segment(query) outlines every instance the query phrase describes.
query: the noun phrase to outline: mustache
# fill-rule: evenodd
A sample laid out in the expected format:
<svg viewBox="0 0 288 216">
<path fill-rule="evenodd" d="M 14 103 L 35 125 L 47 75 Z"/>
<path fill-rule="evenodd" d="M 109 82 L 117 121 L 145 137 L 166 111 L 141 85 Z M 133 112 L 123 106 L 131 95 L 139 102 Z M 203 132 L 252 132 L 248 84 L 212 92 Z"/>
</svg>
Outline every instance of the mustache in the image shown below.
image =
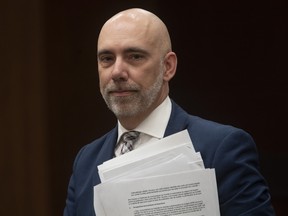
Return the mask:
<svg viewBox="0 0 288 216">
<path fill-rule="evenodd" d="M 129 83 L 131 84 L 124 83 L 126 84 L 120 83 L 109 83 L 105 88 L 105 92 L 122 91 L 138 91 L 140 89 L 139 85 L 135 84 L 133 84 Z"/>
</svg>

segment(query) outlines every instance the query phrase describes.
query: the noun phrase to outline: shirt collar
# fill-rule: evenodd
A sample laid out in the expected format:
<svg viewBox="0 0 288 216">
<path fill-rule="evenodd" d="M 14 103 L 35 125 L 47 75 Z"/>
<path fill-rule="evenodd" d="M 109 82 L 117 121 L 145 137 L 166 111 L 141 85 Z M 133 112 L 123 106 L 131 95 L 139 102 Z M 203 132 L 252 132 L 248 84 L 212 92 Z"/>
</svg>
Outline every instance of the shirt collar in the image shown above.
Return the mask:
<svg viewBox="0 0 288 216">
<path fill-rule="evenodd" d="M 164 137 L 164 134 L 168 123 L 172 108 L 171 100 L 170 99 L 168 95 L 165 100 L 155 109 L 152 112 L 144 121 L 137 126 L 134 130 L 144 133 L 153 137 L 159 138 L 159 139 Z M 118 120 L 118 140 L 123 133 L 127 131 L 121 124 Z"/>
</svg>

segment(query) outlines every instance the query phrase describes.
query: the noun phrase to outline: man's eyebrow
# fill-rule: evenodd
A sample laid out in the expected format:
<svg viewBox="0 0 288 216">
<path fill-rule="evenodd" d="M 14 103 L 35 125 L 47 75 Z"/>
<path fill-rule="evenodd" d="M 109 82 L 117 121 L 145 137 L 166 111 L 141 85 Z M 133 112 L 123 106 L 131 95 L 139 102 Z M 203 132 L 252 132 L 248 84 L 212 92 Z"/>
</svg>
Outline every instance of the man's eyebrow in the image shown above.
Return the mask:
<svg viewBox="0 0 288 216">
<path fill-rule="evenodd" d="M 98 51 L 97 56 L 99 56 L 105 54 L 112 54 L 112 52 L 108 50 L 105 49 L 103 50 Z"/>
<path fill-rule="evenodd" d="M 145 50 L 137 47 L 130 47 L 126 49 L 125 48 L 124 53 L 138 52 L 137 53 L 147 54 L 149 53 Z"/>
<path fill-rule="evenodd" d="M 146 50 L 136 47 L 131 47 L 124 49 L 123 53 L 131 53 L 135 52 L 144 54 L 148 55 L 149 54 Z M 102 49 L 104 50 L 99 50 L 97 54 L 97 56 L 99 56 L 105 54 L 113 54 L 113 52 L 112 51 L 107 49 Z"/>
</svg>

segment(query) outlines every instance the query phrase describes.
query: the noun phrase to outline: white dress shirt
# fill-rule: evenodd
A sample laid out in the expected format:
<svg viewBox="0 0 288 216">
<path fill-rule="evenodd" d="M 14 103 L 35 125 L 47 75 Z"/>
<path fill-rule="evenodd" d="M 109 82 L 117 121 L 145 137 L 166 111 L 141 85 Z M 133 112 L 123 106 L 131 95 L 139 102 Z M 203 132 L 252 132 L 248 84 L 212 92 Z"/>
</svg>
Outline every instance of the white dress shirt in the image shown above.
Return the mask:
<svg viewBox="0 0 288 216">
<path fill-rule="evenodd" d="M 170 99 L 168 95 L 165 100 L 140 124 L 133 130 L 141 132 L 137 141 L 134 145 L 134 149 L 138 148 L 144 145 L 147 145 L 152 142 L 160 139 L 164 137 L 164 135 L 170 116 L 172 108 L 171 100 Z M 127 131 L 121 124 L 118 120 L 118 136 L 117 143 L 123 133 Z M 120 155 L 120 149 L 116 147 L 115 151 L 115 155 L 118 156 Z"/>
</svg>

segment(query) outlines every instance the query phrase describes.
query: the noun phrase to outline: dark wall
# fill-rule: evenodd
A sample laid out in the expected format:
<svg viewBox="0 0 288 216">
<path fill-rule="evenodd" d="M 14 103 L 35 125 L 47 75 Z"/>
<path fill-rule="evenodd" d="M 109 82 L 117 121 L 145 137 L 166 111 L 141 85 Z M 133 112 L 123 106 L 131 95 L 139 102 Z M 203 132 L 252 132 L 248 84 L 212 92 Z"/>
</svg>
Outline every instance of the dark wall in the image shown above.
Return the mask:
<svg viewBox="0 0 288 216">
<path fill-rule="evenodd" d="M 96 59 L 96 46 L 97 36 L 102 25 L 109 17 L 120 10 L 130 7 L 142 7 L 152 11 L 159 15 L 169 28 L 174 50 L 178 56 L 178 68 L 176 76 L 171 83 L 171 97 L 190 113 L 209 119 L 243 128 L 253 136 L 258 146 L 262 170 L 270 185 L 272 197 L 278 216 L 283 215 L 287 212 L 287 178 L 281 173 L 285 171 L 287 146 L 285 139 L 288 118 L 287 95 L 288 82 L 285 78 L 287 51 L 287 28 L 283 4 L 279 1 L 250 1 L 246 3 L 239 1 L 191 1 L 110 1 L 74 0 L 58 1 L 54 0 L 44 1 L 32 0 L 25 4 L 5 3 L 5 27 L 1 39 L 1 47 L 4 51 L 4 60 L 1 69 L 1 108 L 0 120 L 1 132 L 1 143 L 7 150 L 1 156 L 1 173 L 5 173 L 4 183 L 6 196 L 2 195 L 6 207 L 0 210 L 0 215 L 7 215 L 12 209 L 16 210 L 15 216 L 36 215 L 62 215 L 65 202 L 67 186 L 72 170 L 73 160 L 80 148 L 114 127 L 116 120 L 112 113 L 108 110 L 99 92 Z M 37 206 L 31 205 L 37 201 Z"/>
</svg>

